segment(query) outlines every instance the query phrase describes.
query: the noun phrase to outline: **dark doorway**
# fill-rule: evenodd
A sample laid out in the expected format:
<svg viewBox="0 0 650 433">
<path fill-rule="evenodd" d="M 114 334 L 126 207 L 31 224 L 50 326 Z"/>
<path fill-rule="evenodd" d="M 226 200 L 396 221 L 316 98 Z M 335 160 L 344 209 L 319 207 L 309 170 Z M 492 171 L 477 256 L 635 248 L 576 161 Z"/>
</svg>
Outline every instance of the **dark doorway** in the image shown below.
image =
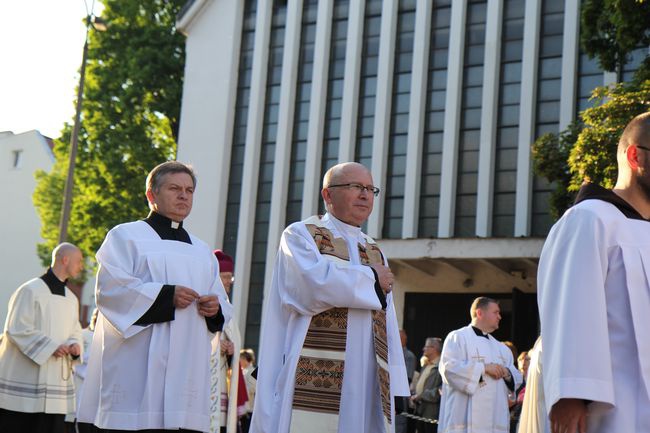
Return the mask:
<svg viewBox="0 0 650 433">
<path fill-rule="evenodd" d="M 450 331 L 463 327 L 470 323 L 470 316 L 469 311 L 472 301 L 479 295 L 475 294 L 441 293 L 405 293 L 404 328 L 408 336 L 408 348 L 419 358 L 422 353 L 422 347 L 427 337 L 439 337 L 444 339 Z M 492 334 L 497 339 L 501 341 L 509 340 L 515 344 L 519 351 L 531 349 L 539 331 L 539 322 L 536 298 L 536 294 L 528 294 L 514 288 L 512 293 L 490 294 L 484 294 L 499 301 L 502 318 L 499 329 Z"/>
</svg>

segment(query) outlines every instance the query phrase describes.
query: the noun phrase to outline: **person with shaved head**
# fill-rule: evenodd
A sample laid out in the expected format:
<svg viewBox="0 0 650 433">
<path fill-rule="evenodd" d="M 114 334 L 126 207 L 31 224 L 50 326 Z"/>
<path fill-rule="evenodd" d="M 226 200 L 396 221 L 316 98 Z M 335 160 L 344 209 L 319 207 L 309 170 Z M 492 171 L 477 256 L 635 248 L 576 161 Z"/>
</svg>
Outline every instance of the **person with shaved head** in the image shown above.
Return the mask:
<svg viewBox="0 0 650 433">
<path fill-rule="evenodd" d="M 650 288 L 650 113 L 643 113 L 631 120 L 620 137 L 617 148 L 618 177 L 612 190 L 588 182 L 581 187 L 575 203 L 552 228 L 541 253 L 538 274 L 538 298 L 542 338 L 543 391 L 552 433 L 650 432 Z"/>
<path fill-rule="evenodd" d="M 266 297 L 261 326 L 260 357 L 256 398 L 251 428 L 251 433 L 284 433 L 295 432 L 326 433 L 394 433 L 394 397 L 410 395 L 392 296 L 394 277 L 377 243 L 360 229 L 372 211 L 375 197 L 380 193 L 368 169 L 357 163 L 343 163 L 330 168 L 324 176 L 321 194 L 328 212 L 323 216 L 314 216 L 286 227 L 280 242 L 271 286 Z"/>
<path fill-rule="evenodd" d="M 77 277 L 83 270 L 83 257 L 80 249 L 69 243 L 62 243 L 53 250 L 51 266 L 46 273 L 25 283 L 14 292 L 10 299 L 4 332 L 0 338 L 0 432 L 60 433 L 64 432 L 64 418 L 67 413 L 74 412 L 75 394 L 71 366 L 79 362 L 82 350 L 82 332 L 79 320 L 79 305 L 77 297 L 66 285 L 68 279 Z"/>
</svg>

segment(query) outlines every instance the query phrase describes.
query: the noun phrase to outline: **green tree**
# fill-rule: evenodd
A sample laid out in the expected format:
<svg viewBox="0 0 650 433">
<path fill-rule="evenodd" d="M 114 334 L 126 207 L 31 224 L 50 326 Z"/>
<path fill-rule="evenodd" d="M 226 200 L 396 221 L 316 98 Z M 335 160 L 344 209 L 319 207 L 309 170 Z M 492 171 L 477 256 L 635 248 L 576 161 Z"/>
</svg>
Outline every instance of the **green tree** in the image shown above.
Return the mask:
<svg viewBox="0 0 650 433">
<path fill-rule="evenodd" d="M 148 211 L 144 194 L 144 180 L 147 172 L 157 164 L 175 156 L 181 98 L 184 61 L 184 37 L 175 29 L 175 18 L 186 0 L 105 0 L 102 18 L 109 24 L 106 32 L 91 31 L 78 151 L 74 180 L 74 192 L 67 240 L 78 245 L 87 257 L 93 257 L 109 229 L 116 224 L 144 217 Z M 44 264 L 48 262 L 51 250 L 57 243 L 64 185 L 68 166 L 69 147 L 72 125 L 68 124 L 54 146 L 55 163 L 51 173 L 39 172 L 33 199 L 41 220 L 41 231 L 45 242 L 37 247 Z"/>
<path fill-rule="evenodd" d="M 567 129 L 560 134 L 547 133 L 538 138 L 533 145 L 532 150 L 534 169 L 536 173 L 544 177 L 556 187 L 550 198 L 550 205 L 551 215 L 556 219 L 569 207 L 574 200 L 575 194 L 569 191 L 568 187 L 571 181 L 571 174 L 567 162 L 571 149 L 575 143 L 581 127 L 578 122 L 572 122 Z"/>
<path fill-rule="evenodd" d="M 571 205 L 580 186 L 586 181 L 596 183 L 611 189 L 616 181 L 617 171 L 616 150 L 621 133 L 629 121 L 637 115 L 650 110 L 650 79 L 641 82 L 621 83 L 611 87 L 597 87 L 592 94 L 596 104 L 580 113 L 580 122 L 573 123 L 569 128 L 558 135 L 546 134 L 538 139 L 533 145 L 533 153 L 535 172 L 553 182 L 556 188 L 552 195 L 550 205 L 552 214 L 556 219 Z"/>
<path fill-rule="evenodd" d="M 632 81 L 611 87 L 600 87 L 593 90 L 592 97 L 596 105 L 580 113 L 578 121 L 559 134 L 547 134 L 537 139 L 533 146 L 535 172 L 552 182 L 557 187 L 551 198 L 551 212 L 556 219 L 569 207 L 583 182 L 590 181 L 609 188 L 614 186 L 616 175 L 616 145 L 625 126 L 634 116 L 649 110 L 650 56 L 647 56 L 636 71 Z M 632 52 L 640 48 L 647 50 L 650 40 L 650 0 L 583 0 L 581 8 L 581 41 L 583 49 L 592 58 L 597 58 L 602 69 L 615 72 L 620 76 L 623 66 L 629 61 Z"/>
<path fill-rule="evenodd" d="M 584 0 L 582 4 L 581 23 L 581 43 L 587 54 L 592 58 L 597 57 L 600 65 L 604 70 L 620 72 L 621 67 L 629 60 L 630 53 L 640 47 L 648 47 L 650 43 L 650 1 L 644 0 Z M 650 65 L 647 60 L 641 68 L 645 73 Z"/>
<path fill-rule="evenodd" d="M 570 152 L 568 160 L 571 176 L 568 190 L 576 192 L 585 180 L 599 184 L 607 188 L 612 188 L 616 181 L 617 171 L 616 150 L 621 133 L 632 118 L 650 110 L 650 80 L 641 82 L 621 83 L 612 87 L 599 87 L 594 92 L 594 97 L 598 101 L 597 105 L 582 112 L 581 116 L 584 126 Z"/>
</svg>

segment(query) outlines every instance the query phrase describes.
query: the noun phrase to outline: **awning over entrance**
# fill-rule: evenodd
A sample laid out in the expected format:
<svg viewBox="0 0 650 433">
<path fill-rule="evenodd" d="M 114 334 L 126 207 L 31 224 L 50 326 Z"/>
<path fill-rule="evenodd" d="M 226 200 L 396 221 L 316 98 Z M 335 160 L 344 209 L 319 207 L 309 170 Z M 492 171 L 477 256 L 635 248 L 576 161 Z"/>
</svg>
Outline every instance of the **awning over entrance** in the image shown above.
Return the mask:
<svg viewBox="0 0 650 433">
<path fill-rule="evenodd" d="M 473 297 L 484 295 L 497 298 L 500 302 L 503 317 L 500 330 L 495 334 L 496 338 L 513 340 L 525 347 L 531 345 L 538 333 L 538 322 L 535 293 L 538 262 L 544 240 L 540 238 L 511 238 L 503 239 L 485 238 L 463 239 L 443 239 L 381 240 L 379 244 L 389 260 L 390 267 L 395 275 L 394 301 L 399 323 L 411 334 L 417 345 L 425 336 L 445 336 L 447 332 L 470 323 L 469 308 Z"/>
</svg>

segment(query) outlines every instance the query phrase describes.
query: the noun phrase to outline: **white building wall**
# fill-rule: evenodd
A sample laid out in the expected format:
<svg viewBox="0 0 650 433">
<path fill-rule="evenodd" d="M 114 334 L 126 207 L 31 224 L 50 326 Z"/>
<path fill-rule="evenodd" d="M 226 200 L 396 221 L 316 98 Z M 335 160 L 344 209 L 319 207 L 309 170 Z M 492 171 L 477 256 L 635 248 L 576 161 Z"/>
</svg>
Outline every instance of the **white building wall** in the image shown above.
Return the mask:
<svg viewBox="0 0 650 433">
<path fill-rule="evenodd" d="M 187 227 L 197 236 L 215 248 L 222 244 L 225 221 L 225 204 L 227 200 L 231 149 L 232 145 L 234 114 L 244 1 L 223 1 L 197 0 L 177 24 L 179 29 L 187 35 L 185 72 L 177 160 L 191 164 L 197 172 L 198 183 L 194 198 L 193 210 L 187 221 Z"/>
<path fill-rule="evenodd" d="M 45 269 L 37 255 L 36 245 L 44 241 L 40 235 L 40 221 L 33 204 L 32 197 L 36 183 L 34 173 L 38 170 L 50 171 L 54 162 L 54 156 L 45 138 L 37 131 L 31 131 L 15 135 L 10 132 L 0 132 L 0 185 L 4 185 L 3 202 L 3 212 L 0 212 L 0 236 L 3 246 L 0 250 L 0 320 L 3 329 L 7 311 L 7 306 L 10 296 L 21 284 L 30 279 L 41 275 Z M 18 155 L 18 162 L 15 166 L 16 152 Z"/>
</svg>

